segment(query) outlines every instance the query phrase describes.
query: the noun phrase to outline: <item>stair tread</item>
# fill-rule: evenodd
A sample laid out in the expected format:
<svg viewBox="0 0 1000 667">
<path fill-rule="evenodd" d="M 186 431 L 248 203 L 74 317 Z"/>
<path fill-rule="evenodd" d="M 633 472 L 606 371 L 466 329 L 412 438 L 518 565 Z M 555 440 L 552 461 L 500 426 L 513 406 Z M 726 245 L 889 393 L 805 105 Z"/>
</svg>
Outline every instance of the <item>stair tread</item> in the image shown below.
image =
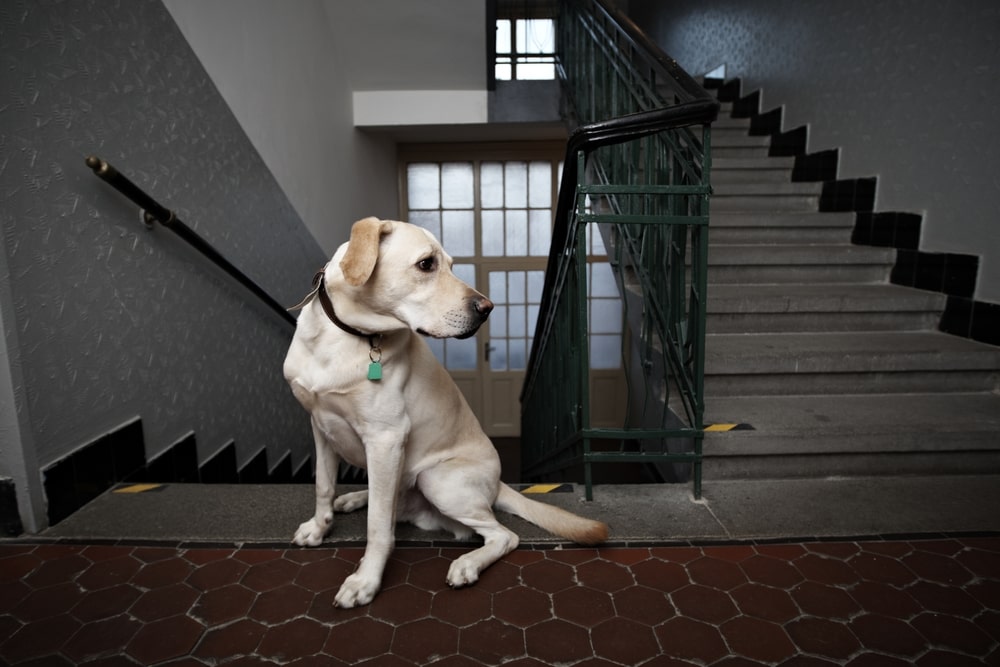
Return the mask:
<svg viewBox="0 0 1000 667">
<path fill-rule="evenodd" d="M 800 212 L 779 211 L 773 212 L 748 212 L 720 211 L 711 213 L 710 229 L 714 227 L 745 227 L 756 226 L 765 227 L 832 226 L 848 228 L 853 228 L 855 215 L 853 213 L 804 211 Z"/>
<path fill-rule="evenodd" d="M 762 157 L 725 157 L 713 158 L 712 163 L 712 170 L 721 169 L 790 169 L 794 167 L 795 157 L 772 157 L 764 156 Z"/>
<path fill-rule="evenodd" d="M 708 291 L 708 313 L 796 313 L 841 312 L 932 311 L 941 311 L 947 300 L 944 294 L 885 283 L 845 283 L 841 284 L 792 284 L 784 285 L 766 284 L 762 285 L 746 284 L 712 284 Z"/>
<path fill-rule="evenodd" d="M 807 195 L 816 196 L 822 194 L 823 184 L 816 182 L 762 182 L 758 183 L 718 183 L 713 185 L 714 197 L 736 196 L 740 195 L 767 196 Z"/>
<path fill-rule="evenodd" d="M 713 134 L 712 141 L 712 146 L 713 150 L 718 148 L 737 147 L 770 147 L 771 137 L 767 135 L 750 135 L 746 133 L 727 132 L 723 133 Z"/>
<path fill-rule="evenodd" d="M 896 250 L 884 248 L 846 244 L 714 244 L 709 247 L 709 265 L 754 265 L 815 264 L 823 265 L 838 264 L 850 264 L 893 263 Z"/>
<path fill-rule="evenodd" d="M 933 394 L 873 394 L 726 397 L 706 398 L 705 423 L 748 423 L 753 429 L 706 434 L 706 456 L 789 453 L 793 451 L 816 453 L 866 451 L 876 448 L 882 451 L 936 451 L 972 448 L 1000 449 L 1000 395 L 986 392 Z"/>
<path fill-rule="evenodd" d="M 1000 347 L 990 345 L 934 331 L 910 331 L 904 332 L 770 333 L 740 334 L 706 334 L 706 375 L 759 375 L 782 374 L 910 372 L 923 371 L 987 371 L 1000 368 Z"/>
</svg>

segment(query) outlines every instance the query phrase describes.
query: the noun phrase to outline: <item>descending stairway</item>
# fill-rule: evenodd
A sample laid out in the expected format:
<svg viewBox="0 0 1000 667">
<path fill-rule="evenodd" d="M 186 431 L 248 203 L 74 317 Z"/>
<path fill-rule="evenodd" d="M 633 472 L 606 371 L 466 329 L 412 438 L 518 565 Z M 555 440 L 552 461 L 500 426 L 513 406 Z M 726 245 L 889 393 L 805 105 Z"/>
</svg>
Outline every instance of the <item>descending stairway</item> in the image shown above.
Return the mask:
<svg viewBox="0 0 1000 667">
<path fill-rule="evenodd" d="M 752 428 L 705 434 L 705 481 L 716 479 L 1000 472 L 1000 348 L 936 331 L 945 303 L 945 295 L 889 284 L 895 250 L 850 244 L 854 214 L 818 212 L 822 183 L 791 182 L 792 158 L 768 157 L 770 137 L 749 135 L 750 119 L 731 119 L 731 105 L 725 104 L 713 129 L 713 188 L 710 240 L 705 423 L 748 423 Z"/>
</svg>

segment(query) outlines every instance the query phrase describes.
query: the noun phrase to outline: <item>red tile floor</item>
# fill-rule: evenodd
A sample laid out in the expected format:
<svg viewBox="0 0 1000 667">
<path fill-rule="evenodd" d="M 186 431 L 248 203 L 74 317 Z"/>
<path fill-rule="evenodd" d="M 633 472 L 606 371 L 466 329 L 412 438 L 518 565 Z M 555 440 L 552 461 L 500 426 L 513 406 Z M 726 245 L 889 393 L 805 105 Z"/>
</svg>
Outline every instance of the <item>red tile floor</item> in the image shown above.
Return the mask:
<svg viewBox="0 0 1000 667">
<path fill-rule="evenodd" d="M 448 564 L 464 548 L 399 547 L 387 569 L 383 590 L 370 606 L 346 611 L 332 606 L 335 589 L 361 558 L 360 548 L 286 549 L 66 543 L 0 543 L 0 665 L 437 665 L 804 665 L 1000 665 L 1000 536 L 917 539 L 516 551 L 486 571 L 478 585 L 453 591 L 443 583 Z"/>
</svg>

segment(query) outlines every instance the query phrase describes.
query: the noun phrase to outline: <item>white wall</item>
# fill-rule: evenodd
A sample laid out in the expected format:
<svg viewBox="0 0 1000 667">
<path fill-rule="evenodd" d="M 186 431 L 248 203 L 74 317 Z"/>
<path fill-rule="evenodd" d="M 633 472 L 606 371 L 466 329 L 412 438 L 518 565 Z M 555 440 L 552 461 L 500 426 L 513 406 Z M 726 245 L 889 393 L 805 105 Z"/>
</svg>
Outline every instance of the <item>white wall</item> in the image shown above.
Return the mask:
<svg viewBox="0 0 1000 667">
<path fill-rule="evenodd" d="M 352 92 L 348 66 L 351 59 L 332 32 L 324 0 L 297 0 L 293 3 L 275 0 L 163 0 L 165 4 L 215 84 L 310 231 L 329 256 L 348 237 L 350 224 L 367 215 L 396 218 L 398 209 L 395 169 L 395 146 L 389 139 L 353 129 Z"/>
<path fill-rule="evenodd" d="M 840 178 L 878 176 L 876 210 L 923 213 L 922 251 L 981 255 L 980 274 L 975 298 L 1000 304 L 1000 133 L 995 130 L 994 117 L 1000 102 L 1000 88 L 994 84 L 1000 72 L 1000 5 L 994 0 L 971 0 L 948 4 L 930 0 L 676 0 L 666 3 L 655 0 L 630 0 L 630 16 L 688 71 L 700 75 L 724 63 L 729 76 L 743 77 L 744 93 L 762 89 L 762 111 L 785 105 L 784 130 L 809 124 L 808 152 L 841 147 Z"/>
</svg>

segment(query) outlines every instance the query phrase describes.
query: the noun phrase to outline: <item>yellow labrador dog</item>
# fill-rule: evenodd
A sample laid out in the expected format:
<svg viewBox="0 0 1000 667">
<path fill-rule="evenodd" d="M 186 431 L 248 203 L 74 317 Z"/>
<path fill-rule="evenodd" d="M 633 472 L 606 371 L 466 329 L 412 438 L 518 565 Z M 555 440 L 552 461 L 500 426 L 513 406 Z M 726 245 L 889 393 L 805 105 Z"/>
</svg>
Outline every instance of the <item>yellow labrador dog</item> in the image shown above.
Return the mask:
<svg viewBox="0 0 1000 667">
<path fill-rule="evenodd" d="M 358 569 L 344 581 L 335 599 L 338 606 L 352 607 L 369 603 L 378 591 L 385 565 L 394 545 L 394 522 L 408 521 L 425 530 L 445 529 L 464 539 L 477 532 L 485 544 L 453 561 L 447 574 L 447 584 L 456 587 L 474 583 L 484 569 L 518 546 L 518 536 L 495 519 L 493 507 L 519 516 L 555 534 L 581 544 L 597 544 L 607 539 L 606 525 L 527 498 L 500 481 L 500 458 L 455 384 L 431 352 L 422 336 L 464 338 L 474 335 L 494 307 L 491 301 L 452 274 L 452 259 L 430 232 L 408 223 L 367 218 L 354 224 L 349 240 L 316 277 L 315 290 L 305 299 L 283 370 L 295 396 L 310 414 L 316 449 L 316 504 L 314 516 L 299 526 L 293 541 L 300 546 L 318 546 L 332 526 L 334 512 L 348 512 L 368 505 L 366 550 Z M 369 489 L 334 498 L 339 460 L 368 470 Z"/>
</svg>

